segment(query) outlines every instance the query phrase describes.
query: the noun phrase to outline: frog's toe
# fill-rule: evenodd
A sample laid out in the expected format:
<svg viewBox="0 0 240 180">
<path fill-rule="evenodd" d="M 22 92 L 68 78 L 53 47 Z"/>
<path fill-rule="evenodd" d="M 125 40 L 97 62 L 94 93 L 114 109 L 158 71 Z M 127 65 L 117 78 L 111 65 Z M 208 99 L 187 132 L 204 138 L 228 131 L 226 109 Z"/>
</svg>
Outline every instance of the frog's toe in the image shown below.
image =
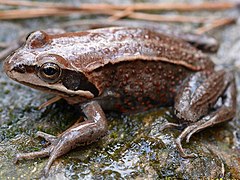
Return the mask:
<svg viewBox="0 0 240 180">
<path fill-rule="evenodd" d="M 160 131 L 162 131 L 169 128 L 180 127 L 182 126 L 180 124 L 172 123 L 166 122 L 168 123 L 164 123 L 160 128 Z"/>
<path fill-rule="evenodd" d="M 14 160 L 14 163 L 16 163 L 21 160 L 26 159 L 33 159 L 38 158 L 45 157 L 49 156 L 51 148 L 53 147 L 49 146 L 48 147 L 40 151 L 34 152 L 25 153 L 21 153 L 17 154 Z"/>
<path fill-rule="evenodd" d="M 45 177 L 47 177 L 49 173 L 51 167 L 53 163 L 57 157 L 54 153 L 52 154 L 51 154 L 46 165 L 43 170 L 43 173 Z"/>
<path fill-rule="evenodd" d="M 186 138 L 186 142 L 189 143 L 190 139 L 194 133 L 195 133 L 200 129 L 198 128 L 195 129 L 188 134 Z"/>
<path fill-rule="evenodd" d="M 44 138 L 44 139 L 52 144 L 53 144 L 53 141 L 54 143 L 57 139 L 57 137 L 46 133 L 41 131 L 39 131 L 35 134 L 39 137 Z"/>
<path fill-rule="evenodd" d="M 181 138 L 177 138 L 176 140 L 176 144 L 178 149 L 181 156 L 181 157 L 186 158 L 192 158 L 197 156 L 197 155 L 193 153 L 187 154 L 183 148 L 182 147 L 181 141 L 182 139 Z"/>
<path fill-rule="evenodd" d="M 47 177 L 49 175 L 50 167 L 45 167 L 42 172 L 45 177 Z"/>
<path fill-rule="evenodd" d="M 192 125 L 191 125 L 185 128 L 181 134 L 180 134 L 176 140 L 176 145 L 178 149 L 181 156 L 185 158 L 191 158 L 196 156 L 196 155 L 192 153 L 193 154 L 189 154 L 185 153 L 184 149 L 182 147 L 182 140 L 186 138 L 187 135 L 188 137 L 188 134 L 192 132 L 197 126 L 198 125 L 194 124 Z"/>
</svg>

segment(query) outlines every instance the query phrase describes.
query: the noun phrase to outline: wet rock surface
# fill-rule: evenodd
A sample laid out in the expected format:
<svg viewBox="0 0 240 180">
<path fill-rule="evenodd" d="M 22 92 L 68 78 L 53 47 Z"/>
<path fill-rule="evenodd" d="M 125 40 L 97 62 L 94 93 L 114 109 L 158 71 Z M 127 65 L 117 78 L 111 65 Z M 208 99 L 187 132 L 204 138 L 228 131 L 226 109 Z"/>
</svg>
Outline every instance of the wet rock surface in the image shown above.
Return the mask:
<svg viewBox="0 0 240 180">
<path fill-rule="evenodd" d="M 80 114 L 78 109 L 67 104 L 62 100 L 38 111 L 38 107 L 52 96 L 29 88 L 12 81 L 4 74 L 1 62 L 0 73 L 0 174 L 0 179 L 12 178 L 31 179 L 37 178 L 46 179 L 54 178 L 69 179 L 129 179 L 133 178 L 146 179 L 162 179 L 167 177 L 188 179 L 207 178 L 211 178 L 240 179 L 240 116 L 238 112 L 235 120 L 223 123 L 195 134 L 191 139 L 189 143 L 183 143 L 184 148 L 190 153 L 191 151 L 199 155 L 195 158 L 185 159 L 180 156 L 176 148 L 174 141 L 181 131 L 177 129 L 171 129 L 161 130 L 161 126 L 167 121 L 174 122 L 178 122 L 174 116 L 171 108 L 161 108 L 137 114 L 127 115 L 108 113 L 109 127 L 108 134 L 98 142 L 90 145 L 78 148 L 58 159 L 54 163 L 52 167 L 48 178 L 43 177 L 41 172 L 47 161 L 47 158 L 40 159 L 20 161 L 17 165 L 13 163 L 16 153 L 21 152 L 28 152 L 40 150 L 46 146 L 46 142 L 34 135 L 39 130 L 52 134 L 57 135 L 73 124 L 79 118 Z M 240 59 L 239 54 L 240 46 L 239 19 L 236 24 L 215 30 L 209 34 L 216 37 L 220 43 L 220 48 L 218 53 L 211 55 L 215 63 L 220 67 L 234 71 L 236 77 L 238 92 L 240 92 Z M 1 22 L 0 35 L 0 40 L 9 43 L 25 33 L 41 27 L 43 29 L 54 27 L 60 27 L 64 20 L 60 18 L 44 18 L 28 20 Z M 222 16 L 227 13 L 232 13 L 235 17 L 239 16 L 238 11 L 222 12 Z M 176 25 L 180 28 L 185 29 L 190 29 L 194 27 L 187 25 Z M 68 29 L 78 29 L 74 25 Z M 238 94 L 238 104 L 240 104 L 240 97 Z"/>
</svg>

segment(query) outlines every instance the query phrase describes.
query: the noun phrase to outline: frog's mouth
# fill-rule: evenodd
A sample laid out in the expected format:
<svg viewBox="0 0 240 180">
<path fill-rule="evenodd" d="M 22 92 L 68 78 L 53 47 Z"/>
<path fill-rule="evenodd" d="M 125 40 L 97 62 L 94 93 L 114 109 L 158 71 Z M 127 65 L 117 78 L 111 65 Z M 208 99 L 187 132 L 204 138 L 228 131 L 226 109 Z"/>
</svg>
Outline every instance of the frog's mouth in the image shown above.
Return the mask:
<svg viewBox="0 0 240 180">
<path fill-rule="evenodd" d="M 83 97 L 89 99 L 90 99 L 94 98 L 94 94 L 91 92 L 87 90 L 72 90 L 65 87 L 60 81 L 56 83 L 52 84 L 47 83 L 42 80 L 34 73 L 26 73 L 28 72 L 22 73 L 15 71 L 13 69 L 9 71 L 6 71 L 6 74 L 12 79 L 23 84 L 33 88 L 36 89 L 49 93 L 54 94 L 56 94 L 64 98 L 72 97 L 74 96 Z"/>
<path fill-rule="evenodd" d="M 49 86 L 51 87 L 42 86 L 40 85 L 36 86 L 27 82 L 17 81 L 19 82 L 20 82 L 20 83 L 33 88 L 39 90 L 52 94 L 57 94 L 63 97 L 68 98 L 66 97 L 80 96 L 90 99 L 94 97 L 94 96 L 91 92 L 87 91 L 80 90 L 74 91 L 70 90 L 66 88 L 61 88 L 65 86 L 58 86 L 58 84 L 56 88 L 56 86 L 53 87 Z"/>
</svg>

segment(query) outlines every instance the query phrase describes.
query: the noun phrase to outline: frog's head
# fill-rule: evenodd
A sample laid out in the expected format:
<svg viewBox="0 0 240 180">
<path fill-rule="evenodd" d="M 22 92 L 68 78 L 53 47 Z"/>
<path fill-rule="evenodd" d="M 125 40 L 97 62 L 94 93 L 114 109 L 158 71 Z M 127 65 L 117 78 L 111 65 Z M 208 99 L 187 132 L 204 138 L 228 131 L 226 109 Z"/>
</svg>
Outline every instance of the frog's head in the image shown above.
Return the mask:
<svg viewBox="0 0 240 180">
<path fill-rule="evenodd" d="M 21 83 L 37 89 L 60 95 L 64 98 L 75 96 L 86 98 L 92 98 L 98 95 L 98 90 L 93 84 L 89 82 L 84 73 L 71 66 L 70 62 L 58 53 L 59 50 L 56 44 L 54 45 L 50 35 L 42 31 L 36 31 L 28 36 L 25 45 L 17 50 L 5 60 L 4 69 L 7 75 L 11 78 Z"/>
</svg>

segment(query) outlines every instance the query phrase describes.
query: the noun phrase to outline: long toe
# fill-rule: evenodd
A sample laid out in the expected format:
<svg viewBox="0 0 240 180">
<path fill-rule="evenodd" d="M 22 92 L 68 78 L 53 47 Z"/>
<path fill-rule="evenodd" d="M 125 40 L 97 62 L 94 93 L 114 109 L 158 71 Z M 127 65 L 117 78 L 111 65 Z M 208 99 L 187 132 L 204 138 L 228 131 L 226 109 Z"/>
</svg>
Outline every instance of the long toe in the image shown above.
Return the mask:
<svg viewBox="0 0 240 180">
<path fill-rule="evenodd" d="M 34 152 L 24 153 L 20 153 L 16 155 L 14 162 L 16 163 L 20 160 L 27 159 L 32 159 L 45 157 L 49 156 L 51 148 L 51 146 L 48 146 L 48 147 L 40 151 Z"/>
<path fill-rule="evenodd" d="M 192 158 L 197 156 L 197 155 L 193 153 L 187 154 L 183 148 L 182 149 L 182 144 L 181 143 L 182 139 L 181 138 L 177 138 L 176 140 L 176 144 L 178 149 L 181 156 L 181 157 L 186 158 Z"/>
<path fill-rule="evenodd" d="M 51 135 L 41 131 L 39 131 L 35 134 L 39 137 L 44 138 L 44 139 L 52 144 L 56 141 L 57 137 L 53 135 Z"/>
</svg>

